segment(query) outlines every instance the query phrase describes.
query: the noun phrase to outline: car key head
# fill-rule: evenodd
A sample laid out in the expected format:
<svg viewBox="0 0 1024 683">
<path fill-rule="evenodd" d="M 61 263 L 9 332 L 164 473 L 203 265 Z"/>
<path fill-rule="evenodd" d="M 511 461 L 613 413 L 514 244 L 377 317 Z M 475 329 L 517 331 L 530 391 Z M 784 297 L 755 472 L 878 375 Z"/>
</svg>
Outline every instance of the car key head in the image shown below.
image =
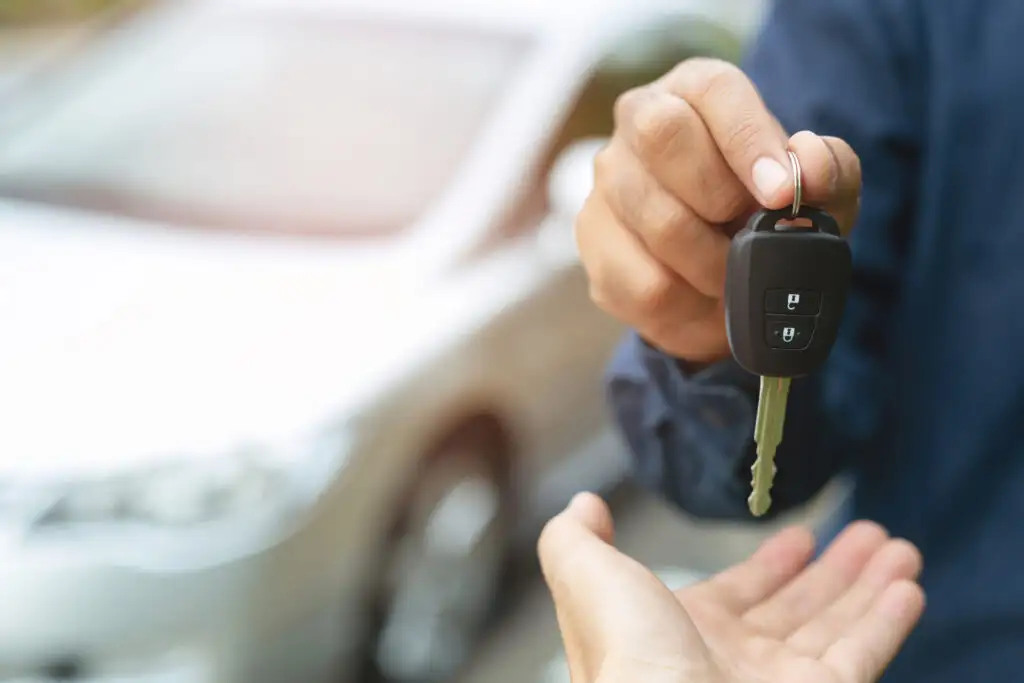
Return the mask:
<svg viewBox="0 0 1024 683">
<path fill-rule="evenodd" d="M 802 205 L 795 216 L 789 209 L 757 211 L 733 240 L 728 257 L 725 296 L 726 328 L 730 348 L 738 364 L 751 373 L 771 377 L 799 377 L 813 372 L 825 361 L 835 341 L 845 305 L 852 268 L 851 252 L 833 217 L 822 209 Z M 810 222 L 810 228 L 779 224 L 779 222 L 802 219 Z"/>
</svg>

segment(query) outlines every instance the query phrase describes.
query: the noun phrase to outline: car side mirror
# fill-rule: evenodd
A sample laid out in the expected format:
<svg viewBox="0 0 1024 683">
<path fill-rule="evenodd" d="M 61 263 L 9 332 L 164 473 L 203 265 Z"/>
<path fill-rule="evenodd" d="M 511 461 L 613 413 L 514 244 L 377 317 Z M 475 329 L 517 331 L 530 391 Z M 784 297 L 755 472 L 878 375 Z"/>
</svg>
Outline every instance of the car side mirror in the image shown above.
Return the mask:
<svg viewBox="0 0 1024 683">
<path fill-rule="evenodd" d="M 607 142 L 607 138 L 583 138 L 568 145 L 557 158 L 548 177 L 548 196 L 553 217 L 565 221 L 573 222 L 591 191 L 594 183 L 593 172 L 594 159 L 597 153 Z"/>
</svg>

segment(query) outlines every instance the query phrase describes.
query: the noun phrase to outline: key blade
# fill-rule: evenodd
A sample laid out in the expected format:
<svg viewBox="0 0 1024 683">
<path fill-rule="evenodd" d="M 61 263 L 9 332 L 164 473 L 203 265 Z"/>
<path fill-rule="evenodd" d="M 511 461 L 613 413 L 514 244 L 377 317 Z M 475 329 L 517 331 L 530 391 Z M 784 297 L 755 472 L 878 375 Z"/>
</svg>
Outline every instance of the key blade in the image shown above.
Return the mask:
<svg viewBox="0 0 1024 683">
<path fill-rule="evenodd" d="M 776 447 L 781 443 L 791 380 L 790 378 L 768 377 L 761 377 L 757 412 L 755 421 L 754 436 L 755 443 L 761 446 L 767 443 L 771 443 Z"/>
<path fill-rule="evenodd" d="M 757 455 L 752 471 L 752 491 L 748 500 L 748 506 L 753 516 L 763 516 L 771 506 L 770 493 L 776 472 L 775 459 L 776 450 L 782 439 L 789 390 L 791 380 L 787 378 L 762 377 L 761 381 L 754 435 Z"/>
<path fill-rule="evenodd" d="M 770 493 L 776 471 L 776 467 L 774 462 L 776 447 L 758 444 L 756 460 L 751 470 L 752 474 L 752 491 L 748 499 L 748 506 L 752 515 L 760 517 L 767 512 L 771 504 L 771 497 Z"/>
</svg>

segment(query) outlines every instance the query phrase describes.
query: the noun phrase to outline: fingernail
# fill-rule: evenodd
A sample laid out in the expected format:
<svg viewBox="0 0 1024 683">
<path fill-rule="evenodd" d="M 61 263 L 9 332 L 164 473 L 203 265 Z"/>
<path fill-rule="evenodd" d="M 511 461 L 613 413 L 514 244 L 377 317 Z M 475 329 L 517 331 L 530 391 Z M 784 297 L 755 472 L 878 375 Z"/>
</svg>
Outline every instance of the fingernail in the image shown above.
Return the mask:
<svg viewBox="0 0 1024 683">
<path fill-rule="evenodd" d="M 789 172 L 777 161 L 769 157 L 761 157 L 754 163 L 752 171 L 754 184 L 764 201 L 772 201 L 776 196 L 790 181 Z"/>
</svg>

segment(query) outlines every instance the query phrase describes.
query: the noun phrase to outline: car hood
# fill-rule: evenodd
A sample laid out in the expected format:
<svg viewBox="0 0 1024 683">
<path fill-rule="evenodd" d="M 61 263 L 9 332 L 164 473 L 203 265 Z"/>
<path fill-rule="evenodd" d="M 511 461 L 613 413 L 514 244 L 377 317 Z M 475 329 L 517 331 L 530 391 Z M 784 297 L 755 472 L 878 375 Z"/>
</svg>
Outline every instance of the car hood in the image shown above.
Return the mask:
<svg viewBox="0 0 1024 683">
<path fill-rule="evenodd" d="M 292 438 L 330 417 L 343 417 L 367 389 L 383 381 L 402 331 L 424 316 L 421 295 L 430 272 L 394 247 L 300 244 L 199 235 L 76 217 L 12 206 L 0 206 L 0 453 L 0 477 L 6 474 L 64 475 L 81 471 L 103 474 L 149 459 L 219 456 L 228 448 Z"/>
</svg>

